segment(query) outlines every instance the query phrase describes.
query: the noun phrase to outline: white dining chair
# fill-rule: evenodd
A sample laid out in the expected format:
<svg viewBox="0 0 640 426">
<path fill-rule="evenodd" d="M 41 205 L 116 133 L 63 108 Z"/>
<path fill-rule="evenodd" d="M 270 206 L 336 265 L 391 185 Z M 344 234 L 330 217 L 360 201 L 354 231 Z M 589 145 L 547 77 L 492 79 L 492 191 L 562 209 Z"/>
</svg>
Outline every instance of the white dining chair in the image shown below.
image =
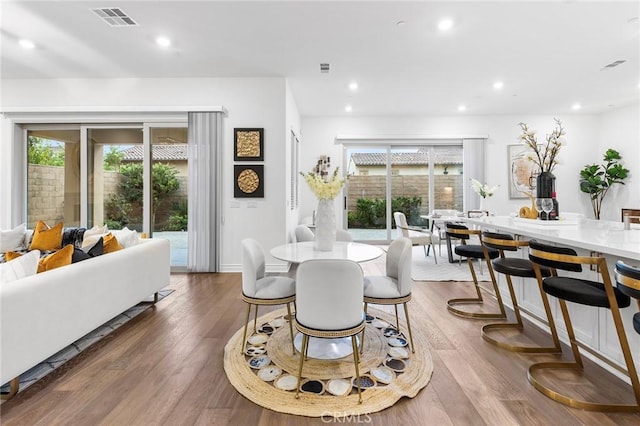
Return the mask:
<svg viewBox="0 0 640 426">
<path fill-rule="evenodd" d="M 295 232 L 296 242 L 299 242 L 314 241 L 315 237 L 313 232 L 311 230 L 307 225 L 301 224 L 302 225 L 298 225 L 295 229 Z"/>
<path fill-rule="evenodd" d="M 401 237 L 391 242 L 388 248 L 386 258 L 386 271 L 385 275 L 366 275 L 364 278 L 364 308 L 366 313 L 369 304 L 386 305 L 394 305 L 396 320 L 396 330 L 401 331 L 398 315 L 398 305 L 403 304 L 412 353 L 415 351 L 407 304 L 411 299 L 411 293 L 413 284 L 413 280 L 411 276 L 412 246 L 411 241 L 405 237 Z M 362 354 L 364 344 L 361 344 L 360 350 Z"/>
<path fill-rule="evenodd" d="M 307 355 L 310 337 L 332 339 L 346 337 L 351 337 L 359 402 L 362 403 L 359 366 L 359 357 L 356 336 L 364 330 L 365 325 L 363 307 L 363 272 L 359 265 L 353 261 L 340 259 L 341 260 L 309 260 L 301 263 L 298 268 L 296 282 L 296 327 L 303 335 L 298 374 L 298 388 L 295 394 L 298 399 L 304 362 Z"/>
<path fill-rule="evenodd" d="M 344 229 L 339 228 L 337 229 L 336 230 L 336 241 L 350 242 L 354 241 L 352 236 L 348 231 Z"/>
<path fill-rule="evenodd" d="M 427 249 L 427 245 L 432 250 L 435 263 L 437 264 L 437 256 L 433 244 L 439 241 L 438 237 L 430 231 L 417 228 L 409 227 L 404 213 L 400 212 L 393 212 L 394 220 L 397 228 L 401 230 L 402 236 L 409 239 L 413 246 L 417 246 L 422 245 L 425 253 L 425 257 L 428 256 L 429 251 Z"/>
<path fill-rule="evenodd" d="M 261 246 L 255 239 L 247 238 L 242 241 L 242 300 L 248 304 L 243 337 L 242 350 L 243 354 L 246 341 L 248 324 L 250 316 L 251 306 L 255 305 L 254 326 L 254 334 L 257 330 L 258 305 L 277 305 L 286 304 L 289 317 L 289 325 L 294 356 L 295 348 L 293 340 L 293 330 L 290 304 L 295 302 L 295 280 L 289 277 L 281 276 L 265 276 L 265 259 L 264 252 Z"/>
</svg>

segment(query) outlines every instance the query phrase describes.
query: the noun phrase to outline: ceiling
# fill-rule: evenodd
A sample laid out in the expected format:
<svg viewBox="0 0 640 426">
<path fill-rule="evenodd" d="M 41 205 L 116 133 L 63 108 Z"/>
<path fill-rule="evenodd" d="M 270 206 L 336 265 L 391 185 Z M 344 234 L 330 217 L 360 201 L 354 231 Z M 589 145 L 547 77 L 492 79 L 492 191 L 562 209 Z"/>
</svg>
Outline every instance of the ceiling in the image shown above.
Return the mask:
<svg viewBox="0 0 640 426">
<path fill-rule="evenodd" d="M 639 1 L 469 1 L 412 1 L 232 1 L 1 1 L 1 78 L 283 77 L 287 78 L 302 116 L 378 116 L 597 113 L 638 101 L 640 77 Z M 110 27 L 89 9 L 100 7 L 119 7 L 139 25 L 128 27 Z M 455 25 L 445 34 L 437 29 L 438 21 L 445 17 L 451 18 Z M 160 48 L 154 41 L 161 34 L 172 40 L 170 48 Z M 27 50 L 18 45 L 19 39 L 30 39 L 37 47 Z M 330 73 L 320 73 L 320 63 L 330 63 Z M 354 80 L 360 87 L 353 93 L 347 86 Z M 491 87 L 498 80 L 505 84 L 500 91 Z M 626 61 L 613 69 L 605 66 L 619 60 Z M 576 102 L 583 106 L 576 112 L 570 107 Z M 352 105 L 352 113 L 345 112 L 345 105 Z M 466 105 L 466 112 L 457 111 L 460 105 Z"/>
</svg>

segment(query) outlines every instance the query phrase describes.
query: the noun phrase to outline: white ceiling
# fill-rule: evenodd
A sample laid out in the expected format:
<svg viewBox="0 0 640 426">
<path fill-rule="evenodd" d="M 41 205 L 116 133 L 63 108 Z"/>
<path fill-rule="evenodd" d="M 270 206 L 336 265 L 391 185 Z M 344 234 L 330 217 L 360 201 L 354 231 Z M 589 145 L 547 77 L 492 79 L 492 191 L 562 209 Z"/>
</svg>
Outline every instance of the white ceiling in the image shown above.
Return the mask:
<svg viewBox="0 0 640 426">
<path fill-rule="evenodd" d="M 468 2 L 400 1 L 226 1 L 1 1 L 1 78 L 225 77 L 287 77 L 301 115 L 412 115 L 572 113 L 571 104 L 582 103 L 581 113 L 601 112 L 638 101 L 640 77 L 639 1 L 472 1 Z M 135 27 L 110 27 L 89 10 L 95 7 L 119 7 L 140 25 Z M 443 16 L 454 19 L 454 27 L 446 34 L 438 32 L 437 23 Z M 165 35 L 173 41 L 169 50 L 158 47 L 154 41 L 157 35 Z M 18 46 L 18 39 L 31 39 L 37 47 L 29 51 Z M 319 63 L 331 63 L 330 74 L 320 74 Z M 615 68 L 603 70 L 604 66 L 619 59 L 627 62 Z M 504 88 L 498 92 L 491 87 L 496 80 L 504 81 Z M 359 89 L 352 94 L 347 87 L 351 81 L 358 81 Z M 456 110 L 461 103 L 468 107 L 464 114 Z M 347 104 L 354 106 L 351 114 L 343 111 Z"/>
</svg>

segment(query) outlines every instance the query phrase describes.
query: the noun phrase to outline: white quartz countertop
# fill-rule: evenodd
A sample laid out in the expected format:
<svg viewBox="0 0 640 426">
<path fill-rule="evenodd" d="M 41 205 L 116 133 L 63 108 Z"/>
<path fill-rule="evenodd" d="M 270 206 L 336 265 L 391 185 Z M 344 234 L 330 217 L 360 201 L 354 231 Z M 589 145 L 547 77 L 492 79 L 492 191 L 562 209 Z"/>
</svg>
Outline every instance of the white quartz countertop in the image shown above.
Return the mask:
<svg viewBox="0 0 640 426">
<path fill-rule="evenodd" d="M 618 257 L 636 260 L 640 260 L 640 228 L 636 227 L 624 231 L 622 222 L 587 219 L 578 219 L 573 222 L 540 223 L 544 221 L 508 217 L 510 216 L 492 216 L 479 218 L 460 218 L 464 222 L 476 225 L 484 229 L 494 229 L 558 244 L 573 247 L 596 251 Z"/>
</svg>

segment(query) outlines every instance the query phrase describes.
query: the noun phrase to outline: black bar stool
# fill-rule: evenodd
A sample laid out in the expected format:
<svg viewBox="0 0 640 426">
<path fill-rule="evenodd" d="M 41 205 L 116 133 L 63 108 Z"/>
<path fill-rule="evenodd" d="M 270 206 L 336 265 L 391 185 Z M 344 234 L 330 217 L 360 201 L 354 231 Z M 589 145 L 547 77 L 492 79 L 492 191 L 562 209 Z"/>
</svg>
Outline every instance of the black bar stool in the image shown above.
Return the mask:
<svg viewBox="0 0 640 426">
<path fill-rule="evenodd" d="M 454 306 L 458 305 L 471 304 L 483 304 L 483 298 L 481 292 L 482 287 L 479 286 L 477 278 L 472 261 L 474 259 L 481 261 L 486 259 L 487 266 L 491 268 L 491 259 L 496 259 L 499 255 L 499 251 L 494 249 L 487 249 L 487 254 L 485 258 L 485 250 L 481 244 L 466 244 L 472 235 L 480 237 L 483 231 L 470 229 L 461 223 L 445 223 L 447 235 L 451 238 L 455 238 L 460 239 L 461 244 L 456 246 L 454 250 L 456 254 L 466 258 L 472 277 L 474 283 L 477 296 L 476 298 L 460 298 L 452 299 L 447 302 L 447 309 L 453 314 L 468 318 L 481 319 L 507 319 L 506 314 L 500 293 L 498 289 L 496 280 L 492 274 L 492 282 L 495 295 L 499 306 L 500 312 L 470 312 L 459 309 Z"/>
<path fill-rule="evenodd" d="M 538 281 L 543 304 L 547 319 L 546 323 L 549 327 L 554 345 L 549 347 L 516 345 L 503 340 L 499 340 L 492 336 L 492 331 L 506 329 L 515 329 L 522 331 L 524 327 L 512 282 L 512 276 L 528 278 L 537 278 L 533 263 L 528 259 L 505 256 L 505 251 L 515 252 L 524 247 L 528 247 L 529 242 L 524 240 L 515 240 L 513 236 L 509 234 L 487 232 L 483 232 L 482 236 L 485 258 L 489 265 L 489 272 L 493 281 L 497 282 L 494 271 L 504 274 L 508 287 L 516 320 L 515 322 L 485 324 L 482 328 L 482 337 L 488 342 L 497 346 L 514 352 L 535 353 L 557 353 L 562 351 L 547 296 L 542 287 L 542 279 Z M 551 270 L 546 267 L 539 268 L 542 277 L 551 277 Z M 490 261 L 489 249 L 499 250 L 499 257 Z"/>
<path fill-rule="evenodd" d="M 622 261 L 618 261 L 616 264 L 616 280 L 618 289 L 625 294 L 636 299 L 638 306 L 638 310 L 640 311 L 640 270 L 626 264 Z M 640 334 L 640 312 L 638 312 L 633 316 L 633 326 L 636 332 Z"/>
<path fill-rule="evenodd" d="M 574 249 L 563 247 L 557 247 L 530 240 L 530 259 L 533 263 L 539 277 L 540 266 L 551 267 L 552 276 L 542 279 L 542 290 L 558 299 L 570 342 L 574 358 L 574 362 L 545 362 L 532 364 L 528 370 L 528 380 L 536 389 L 551 399 L 571 407 L 594 411 L 615 412 L 640 412 L 640 384 L 622 321 L 619 308 L 630 306 L 630 298 L 612 285 L 605 258 L 601 257 L 578 256 Z M 584 367 L 566 303 L 567 301 L 584 305 L 607 308 L 611 311 L 626 367 L 625 373 L 629 376 L 635 398 L 637 404 L 615 404 L 580 400 L 552 389 L 538 379 L 540 373 L 550 369 L 570 369 L 581 373 Z M 595 265 L 601 273 L 602 283 L 585 279 L 557 276 L 557 270 L 582 272 L 582 265 Z"/>
</svg>

